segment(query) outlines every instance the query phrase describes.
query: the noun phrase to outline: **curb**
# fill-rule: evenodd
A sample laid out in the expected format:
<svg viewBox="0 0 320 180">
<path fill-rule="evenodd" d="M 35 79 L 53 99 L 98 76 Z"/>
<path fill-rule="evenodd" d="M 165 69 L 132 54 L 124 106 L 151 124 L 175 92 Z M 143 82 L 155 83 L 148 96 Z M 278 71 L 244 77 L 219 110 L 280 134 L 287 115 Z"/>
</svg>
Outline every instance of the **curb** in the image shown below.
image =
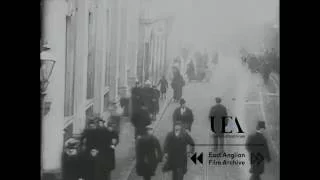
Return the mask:
<svg viewBox="0 0 320 180">
<path fill-rule="evenodd" d="M 159 113 L 160 117 L 159 115 L 158 117 L 154 123 L 153 122 L 152 126 L 154 130 L 158 125 L 167 109 L 167 108 L 171 102 L 172 101 L 172 97 L 168 98 L 167 98 Z M 123 178 L 119 179 L 122 180 L 128 180 L 129 177 L 136 164 L 136 157 L 134 157 L 134 159 L 128 169 L 127 172 L 123 173 L 125 174 Z"/>
</svg>

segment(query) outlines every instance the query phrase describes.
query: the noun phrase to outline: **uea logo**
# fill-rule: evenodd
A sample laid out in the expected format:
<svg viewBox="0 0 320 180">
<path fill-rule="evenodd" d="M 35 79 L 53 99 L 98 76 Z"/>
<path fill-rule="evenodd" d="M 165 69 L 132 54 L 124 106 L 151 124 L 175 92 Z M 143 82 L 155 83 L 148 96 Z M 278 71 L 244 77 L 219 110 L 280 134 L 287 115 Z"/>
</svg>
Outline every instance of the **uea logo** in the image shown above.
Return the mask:
<svg viewBox="0 0 320 180">
<path fill-rule="evenodd" d="M 221 129 L 220 133 L 231 133 L 234 131 L 230 130 L 229 132 L 226 132 L 226 120 L 230 118 L 232 118 L 232 116 L 225 116 L 221 118 L 222 122 L 222 131 Z M 215 132 L 214 123 L 215 119 L 216 120 L 214 116 L 210 117 L 211 119 L 211 128 L 212 132 L 216 133 L 218 132 Z M 238 130 L 238 133 L 244 133 L 240 126 L 239 122 L 238 121 L 237 117 L 235 117 L 235 122 L 237 126 Z"/>
</svg>

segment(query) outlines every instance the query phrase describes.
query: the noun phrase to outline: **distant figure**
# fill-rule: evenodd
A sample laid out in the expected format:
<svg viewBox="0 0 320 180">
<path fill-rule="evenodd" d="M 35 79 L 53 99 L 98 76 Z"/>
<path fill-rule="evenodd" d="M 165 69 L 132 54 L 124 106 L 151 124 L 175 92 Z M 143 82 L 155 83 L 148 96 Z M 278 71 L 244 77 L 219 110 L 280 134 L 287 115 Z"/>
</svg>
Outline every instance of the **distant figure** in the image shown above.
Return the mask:
<svg viewBox="0 0 320 180">
<path fill-rule="evenodd" d="M 144 87 L 141 90 L 141 101 L 142 99 L 141 103 L 142 103 L 147 107 L 147 111 L 152 115 L 154 110 L 153 107 L 153 102 L 152 100 L 154 95 L 154 91 L 152 87 L 151 81 L 149 80 L 148 79 L 145 83 Z"/>
<path fill-rule="evenodd" d="M 264 164 L 266 159 L 269 163 L 271 161 L 267 140 L 263 134 L 264 131 L 266 127 L 265 126 L 265 122 L 261 121 L 259 121 L 257 125 L 256 132 L 256 133 L 249 135 L 249 136 L 246 143 L 246 148 L 248 151 L 250 155 L 250 162 L 251 166 L 250 171 L 251 175 L 250 180 L 258 180 L 262 179 L 260 177 L 261 175 L 264 171 Z"/>
<path fill-rule="evenodd" d="M 136 158 L 137 156 L 136 167 L 137 175 L 142 176 L 144 180 L 151 180 L 151 177 L 155 175 L 155 173 L 158 163 L 161 162 L 162 157 L 162 153 L 161 148 L 159 141 L 153 134 L 152 128 L 151 126 L 147 126 L 147 132 L 139 137 L 137 141 L 136 148 Z"/>
<path fill-rule="evenodd" d="M 166 94 L 168 86 L 168 82 L 165 77 L 164 74 L 160 80 L 159 79 L 158 87 L 160 84 L 160 94 L 161 92 L 160 98 L 162 99 L 166 99 Z"/>
<path fill-rule="evenodd" d="M 227 117 L 227 110 L 225 106 L 221 104 L 221 100 L 222 101 L 220 97 L 217 97 L 216 99 L 215 97 L 216 105 L 212 106 L 209 115 L 210 123 L 212 123 L 211 121 L 211 117 L 214 117 L 214 122 L 213 122 L 215 134 L 213 135 L 214 147 L 214 151 L 217 151 L 218 149 L 219 144 L 220 142 L 221 150 L 222 151 L 223 151 L 224 139 L 224 135 L 222 132 L 223 125 L 222 121 L 224 117 Z M 227 120 L 226 123 L 227 125 Z"/>
<path fill-rule="evenodd" d="M 195 66 L 192 60 L 191 60 L 189 64 L 188 62 L 187 69 L 186 73 L 187 75 L 189 83 L 190 81 L 195 79 L 196 75 L 195 70 Z"/>
<path fill-rule="evenodd" d="M 153 119 L 154 121 L 156 118 L 156 116 L 159 112 L 159 106 L 160 92 L 155 85 L 153 87 L 152 85 L 153 91 L 152 99 L 153 107 L 152 113 Z"/>
<path fill-rule="evenodd" d="M 171 83 L 172 88 L 174 92 L 173 91 L 173 96 L 174 102 L 179 102 L 179 101 L 182 96 L 182 89 L 185 84 L 185 82 L 183 78 L 178 69 L 174 67 L 173 70 L 173 79 Z"/>
<path fill-rule="evenodd" d="M 131 99 L 129 109 L 130 118 L 132 118 L 133 113 L 139 111 L 141 107 L 140 106 L 142 99 L 142 92 L 141 88 L 142 89 L 139 81 L 136 81 L 134 87 L 132 87 L 131 92 Z"/>
<path fill-rule="evenodd" d="M 164 145 L 164 157 L 165 163 L 162 170 L 165 172 L 170 171 L 172 171 L 172 180 L 183 180 L 183 178 L 187 170 L 188 152 L 189 154 L 193 154 L 194 150 L 194 141 L 188 133 L 184 132 L 184 130 L 182 126 L 182 124 L 178 123 L 174 125 L 174 127 L 173 131 L 168 133 L 165 140 Z M 190 147 L 190 152 L 187 151 L 188 147 Z"/>
<path fill-rule="evenodd" d="M 180 102 L 180 107 L 176 108 L 173 114 L 173 124 L 176 124 L 178 122 L 182 123 L 183 126 L 186 130 L 191 131 L 191 129 L 194 119 L 193 120 L 193 115 L 192 110 L 185 105 L 186 103 L 187 102 L 183 99 L 181 99 Z"/>
</svg>

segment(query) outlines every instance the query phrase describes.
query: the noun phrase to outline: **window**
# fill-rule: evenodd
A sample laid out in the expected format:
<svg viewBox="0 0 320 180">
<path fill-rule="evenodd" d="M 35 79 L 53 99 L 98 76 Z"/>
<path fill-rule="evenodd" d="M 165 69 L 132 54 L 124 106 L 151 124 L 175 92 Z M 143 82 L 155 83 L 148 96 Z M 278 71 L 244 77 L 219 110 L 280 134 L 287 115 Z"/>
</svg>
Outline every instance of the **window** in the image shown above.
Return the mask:
<svg viewBox="0 0 320 180">
<path fill-rule="evenodd" d="M 66 19 L 66 56 L 65 61 L 66 59 L 65 66 L 65 89 L 64 110 L 64 116 L 69 117 L 67 116 L 72 116 L 74 113 L 74 88 L 75 82 L 74 84 L 75 78 L 75 69 L 76 41 L 75 16 L 67 16 Z"/>
<path fill-rule="evenodd" d="M 89 15 L 88 34 L 88 55 L 87 74 L 87 99 L 92 99 L 94 96 L 94 86 L 95 66 L 94 54 L 95 52 L 95 41 L 94 22 L 93 15 L 90 11 Z"/>
<path fill-rule="evenodd" d="M 107 10 L 106 15 L 106 33 L 106 40 L 108 45 L 107 48 L 108 48 L 106 52 L 106 56 L 105 61 L 106 59 L 105 68 L 105 87 L 106 87 L 110 86 L 111 80 L 111 67 L 110 46 L 111 42 L 110 44 L 111 39 L 110 37 L 111 33 L 110 22 L 110 10 Z"/>
</svg>

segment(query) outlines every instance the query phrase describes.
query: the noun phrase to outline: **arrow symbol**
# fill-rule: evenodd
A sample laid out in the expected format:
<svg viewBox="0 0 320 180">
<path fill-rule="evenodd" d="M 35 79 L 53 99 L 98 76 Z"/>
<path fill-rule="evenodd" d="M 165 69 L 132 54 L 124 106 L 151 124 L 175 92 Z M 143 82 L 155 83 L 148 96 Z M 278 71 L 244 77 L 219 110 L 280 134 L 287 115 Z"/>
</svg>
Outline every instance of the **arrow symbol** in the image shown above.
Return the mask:
<svg viewBox="0 0 320 180">
<path fill-rule="evenodd" d="M 203 153 L 201 153 L 197 158 L 197 153 L 195 153 L 191 158 L 191 160 L 195 163 L 193 164 L 197 164 L 197 159 L 202 165 L 203 163 Z"/>
</svg>

